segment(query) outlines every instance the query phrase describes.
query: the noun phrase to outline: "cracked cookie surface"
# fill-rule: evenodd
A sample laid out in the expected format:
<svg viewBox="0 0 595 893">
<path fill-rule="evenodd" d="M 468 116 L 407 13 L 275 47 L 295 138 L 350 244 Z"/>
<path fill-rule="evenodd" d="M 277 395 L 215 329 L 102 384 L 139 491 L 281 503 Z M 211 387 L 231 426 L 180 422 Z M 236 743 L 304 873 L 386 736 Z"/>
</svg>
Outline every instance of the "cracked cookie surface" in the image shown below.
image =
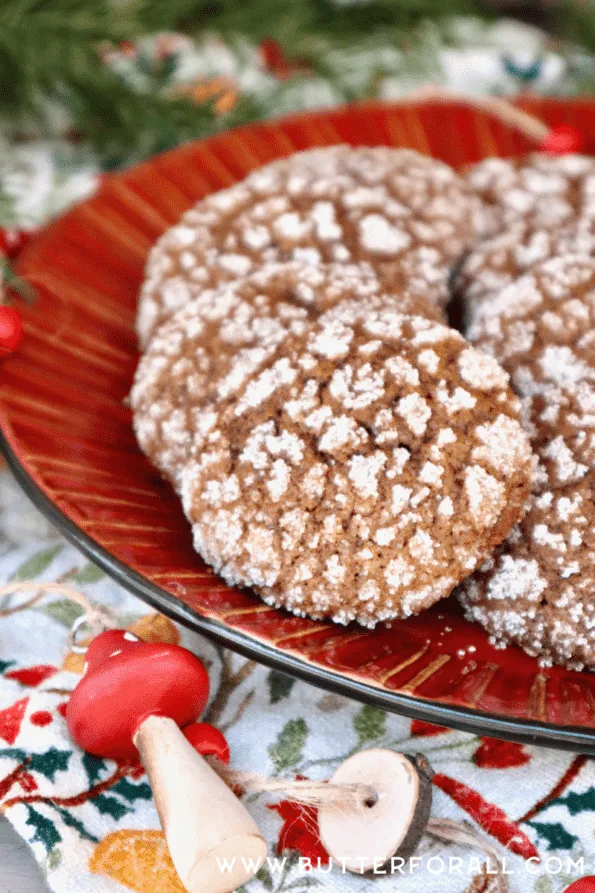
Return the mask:
<svg viewBox="0 0 595 893">
<path fill-rule="evenodd" d="M 477 347 L 493 356 L 509 372 L 514 389 L 522 399 L 525 425 L 536 450 L 545 466 L 550 484 L 557 486 L 580 480 L 595 469 L 595 259 L 571 255 L 544 262 L 488 300 L 472 308 L 467 336 Z"/>
<path fill-rule="evenodd" d="M 544 260 L 570 253 L 592 256 L 595 252 L 595 158 L 577 155 L 554 156 L 535 153 L 519 159 L 489 158 L 470 168 L 466 174 L 467 183 L 483 204 L 485 221 L 486 237 L 473 244 L 456 271 L 455 288 L 472 310 L 475 303 L 493 296 L 502 288 Z"/>
<path fill-rule="evenodd" d="M 497 359 L 509 373 L 523 404 L 524 423 L 541 462 L 527 515 L 486 567 L 463 584 L 460 597 L 469 618 L 480 622 L 498 643 L 515 642 L 546 664 L 559 663 L 578 668 L 585 666 L 595 669 L 595 501 L 595 259 L 574 256 L 548 260 L 492 298 L 477 305 L 469 334 L 479 346 Z"/>
<path fill-rule="evenodd" d="M 212 419 L 212 403 L 223 400 L 242 384 L 242 378 L 265 361 L 288 333 L 301 331 L 307 321 L 343 301 L 364 300 L 371 306 L 392 306 L 404 312 L 422 314 L 434 319 L 440 313 L 436 306 L 407 292 L 387 294 L 372 268 L 367 264 L 335 264 L 312 266 L 294 262 L 285 264 L 270 264 L 237 281 L 223 283 L 217 288 L 203 290 L 198 297 L 180 309 L 154 336 L 139 363 L 130 397 L 137 442 L 155 466 L 175 485 L 179 478 L 183 463 L 190 457 L 197 455 Z"/>
<path fill-rule="evenodd" d="M 533 231 L 558 229 L 581 220 L 595 224 L 595 158 L 582 155 L 552 155 L 541 153 L 533 153 L 521 158 L 506 158 L 490 157 L 469 168 L 465 175 L 467 184 L 483 203 L 486 234 L 495 234 L 510 226 L 524 221 Z"/>
<path fill-rule="evenodd" d="M 454 330 L 424 318 L 350 302 L 339 305 L 280 343 L 259 369 L 233 370 L 244 382 L 215 414 L 199 455 L 183 469 L 180 488 L 185 511 L 192 524 L 196 550 L 231 584 L 252 586 L 268 603 L 316 618 L 329 617 L 344 624 L 354 619 L 365 625 L 417 613 L 446 595 L 490 553 L 520 517 L 530 489 L 533 456 L 519 421 L 519 403 L 508 387 L 508 377 L 493 359 L 476 351 Z"/>
<path fill-rule="evenodd" d="M 468 618 L 483 625 L 498 647 L 515 642 L 530 654 L 539 658 L 542 665 L 562 664 L 574 669 L 595 668 L 595 604 L 593 597 L 595 585 L 595 486 L 592 475 L 577 484 L 543 491 L 532 496 L 528 513 L 502 549 L 477 573 L 464 584 L 460 596 Z"/>
<path fill-rule="evenodd" d="M 536 229 L 525 220 L 505 228 L 504 232 L 478 242 L 467 254 L 457 271 L 455 281 L 455 290 L 466 303 L 468 313 L 473 314 L 475 304 L 492 298 L 503 288 L 545 260 L 571 254 L 589 257 L 595 255 L 595 228 L 582 222 L 560 228 L 546 229 Z"/>
<path fill-rule="evenodd" d="M 159 325 L 182 305 L 197 297 L 203 289 L 246 275 L 262 264 L 296 260 L 307 264 L 370 262 L 389 290 L 404 291 L 427 298 L 442 308 L 449 299 L 448 279 L 451 266 L 474 238 L 474 214 L 478 203 L 462 179 L 447 165 L 409 149 L 333 147 L 301 152 L 253 171 L 244 181 L 207 197 L 183 215 L 179 224 L 166 231 L 150 252 L 139 301 L 137 332 L 143 348 Z"/>
</svg>

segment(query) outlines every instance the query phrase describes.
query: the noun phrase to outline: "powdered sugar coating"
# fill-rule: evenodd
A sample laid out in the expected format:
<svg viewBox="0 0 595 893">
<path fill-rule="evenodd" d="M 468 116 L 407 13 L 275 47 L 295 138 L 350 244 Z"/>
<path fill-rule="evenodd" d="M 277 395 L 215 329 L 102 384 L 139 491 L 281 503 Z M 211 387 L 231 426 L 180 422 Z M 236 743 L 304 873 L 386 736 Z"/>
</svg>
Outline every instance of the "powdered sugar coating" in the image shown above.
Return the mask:
<svg viewBox="0 0 595 893">
<path fill-rule="evenodd" d="M 593 222 L 595 218 L 595 159 L 589 156 L 534 153 L 522 158 L 488 158 L 471 167 L 466 174 L 467 183 L 483 203 L 486 223 L 486 234 L 494 234 L 522 222 L 528 224 L 533 232 L 544 230 L 548 232 L 573 224 L 580 218 Z"/>
<path fill-rule="evenodd" d="M 575 668 L 595 666 L 595 472 L 595 259 L 571 255 L 547 260 L 491 298 L 474 305 L 469 335 L 478 345 L 499 360 L 510 376 L 523 404 L 524 423 L 541 461 L 527 515 L 487 566 L 463 584 L 460 597 L 470 619 L 480 621 L 499 644 L 515 642 L 546 664 L 561 663 Z"/>
<path fill-rule="evenodd" d="M 479 347 L 498 361 L 510 375 L 513 386 L 522 399 L 525 423 L 547 472 L 552 487 L 580 480 L 595 468 L 595 259 L 571 255 L 539 263 L 530 273 L 510 284 L 493 297 L 471 307 L 468 337 Z"/>
<path fill-rule="evenodd" d="M 562 663 L 572 668 L 595 667 L 595 603 L 593 596 L 595 585 L 595 488 L 592 474 L 578 483 L 533 494 L 527 514 L 506 545 L 462 587 L 460 598 L 469 618 L 482 624 L 493 638 L 494 644 L 518 643 L 529 653 L 539 657 L 542 664 Z"/>
<path fill-rule="evenodd" d="M 199 296 L 185 305 L 159 329 L 139 362 L 131 395 L 135 431 L 140 447 L 167 478 L 175 483 L 186 460 L 198 453 L 213 421 L 212 402 L 225 399 L 241 386 L 251 371 L 267 359 L 287 333 L 301 331 L 307 320 L 345 300 L 368 300 L 373 304 L 394 306 L 404 311 L 435 315 L 439 312 L 435 306 L 407 293 L 387 295 L 372 268 L 367 264 L 339 264 L 311 266 L 295 263 L 270 264 L 239 280 L 223 282 L 218 288 L 202 290 Z"/>
<path fill-rule="evenodd" d="M 487 158 L 467 171 L 467 182 L 484 205 L 487 237 L 472 246 L 457 272 L 456 288 L 470 306 L 492 295 L 543 260 L 571 253 L 592 256 L 595 252 L 595 158 L 573 154 L 556 156 L 536 153 L 520 159 Z"/>
<path fill-rule="evenodd" d="M 355 619 L 365 625 L 414 614 L 444 597 L 491 552 L 519 518 L 530 488 L 532 454 L 518 418 L 518 402 L 502 378 L 489 387 L 482 372 L 474 382 L 468 363 L 464 380 L 459 371 L 459 358 L 471 348 L 457 332 L 433 321 L 360 302 L 341 303 L 284 340 L 220 409 L 199 455 L 184 466 L 179 485 L 185 512 L 193 526 L 195 547 L 228 583 L 254 587 L 268 603 L 317 618 L 328 616 L 343 624 Z M 438 358 L 434 373 L 418 359 L 430 343 Z M 507 462 L 500 450 L 485 448 L 502 441 L 498 433 L 503 424 L 508 435 Z M 472 407 L 464 400 L 444 401 L 438 394 L 453 395 L 460 391 L 474 399 Z"/>
<path fill-rule="evenodd" d="M 472 240 L 475 200 L 459 176 L 445 164 L 407 149 L 333 147 L 302 152 L 254 171 L 244 181 L 202 200 L 158 240 L 150 254 L 140 295 L 137 329 L 141 346 L 145 346 L 160 323 L 182 305 L 197 297 L 203 289 L 246 275 L 264 263 L 294 260 L 309 264 L 369 261 L 391 290 L 409 291 L 444 307 L 448 299 L 448 278 L 450 266 Z"/>
<path fill-rule="evenodd" d="M 571 224 L 550 229 L 536 229 L 533 224 L 525 220 L 510 225 L 503 232 L 478 242 L 468 253 L 457 271 L 456 289 L 473 313 L 473 305 L 492 296 L 542 261 L 570 253 L 589 257 L 595 254 L 595 220 L 577 219 Z"/>
</svg>

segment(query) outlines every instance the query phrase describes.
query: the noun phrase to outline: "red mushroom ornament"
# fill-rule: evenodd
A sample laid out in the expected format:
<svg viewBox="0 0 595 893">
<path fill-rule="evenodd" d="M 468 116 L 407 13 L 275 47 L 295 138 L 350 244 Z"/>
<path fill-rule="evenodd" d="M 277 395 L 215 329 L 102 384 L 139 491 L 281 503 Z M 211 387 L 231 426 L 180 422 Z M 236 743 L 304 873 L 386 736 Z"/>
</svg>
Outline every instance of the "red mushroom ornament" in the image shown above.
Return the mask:
<svg viewBox="0 0 595 893">
<path fill-rule="evenodd" d="M 156 806 L 174 866 L 189 893 L 230 893 L 250 879 L 266 856 L 266 843 L 249 813 L 200 753 L 213 753 L 225 759 L 228 755 L 225 738 L 212 726 L 194 723 L 207 704 L 209 688 L 208 674 L 199 659 L 184 648 L 169 644 L 147 644 L 127 631 L 111 630 L 98 635 L 87 649 L 85 674 L 72 693 L 66 712 L 66 719 L 72 737 L 81 748 L 95 755 L 120 760 L 136 759 L 139 754 L 150 781 Z"/>
</svg>

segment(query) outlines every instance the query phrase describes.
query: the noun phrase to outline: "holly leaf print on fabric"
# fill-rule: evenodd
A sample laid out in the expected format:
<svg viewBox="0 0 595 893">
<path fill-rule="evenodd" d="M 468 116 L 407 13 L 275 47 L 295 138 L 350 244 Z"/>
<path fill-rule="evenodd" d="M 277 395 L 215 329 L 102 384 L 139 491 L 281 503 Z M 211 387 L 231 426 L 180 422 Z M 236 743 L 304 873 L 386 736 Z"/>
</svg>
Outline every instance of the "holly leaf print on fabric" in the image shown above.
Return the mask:
<svg viewBox="0 0 595 893">
<path fill-rule="evenodd" d="M 295 720 L 289 720 L 282 729 L 275 744 L 271 745 L 268 751 L 276 772 L 284 770 L 295 766 L 301 757 L 308 734 L 308 726 L 303 718 Z"/>
<path fill-rule="evenodd" d="M 360 746 L 367 742 L 381 738 L 386 733 L 386 714 L 381 710 L 372 706 L 364 705 L 354 717 L 353 722 L 354 729 L 358 736 Z"/>
<path fill-rule="evenodd" d="M 10 582 L 19 582 L 29 580 L 38 576 L 45 572 L 62 549 L 62 544 L 58 544 L 47 548 L 37 553 L 28 559 L 8 578 Z"/>
<path fill-rule="evenodd" d="M 82 838 L 94 843 L 98 843 L 98 838 L 87 831 L 82 822 L 75 818 L 69 810 L 61 807 L 54 804 L 54 807 L 62 819 L 65 825 L 77 831 Z"/>
<path fill-rule="evenodd" d="M 9 748 L 7 749 L 0 749 L 0 758 L 6 758 L 16 760 L 20 762 L 24 762 L 27 758 L 26 752 L 21 749 L 17 748 Z"/>
<path fill-rule="evenodd" d="M 285 674 L 275 670 L 271 670 L 267 677 L 267 681 L 269 692 L 269 697 L 271 705 L 273 705 L 288 697 L 295 683 L 295 679 Z"/>
<path fill-rule="evenodd" d="M 53 821 L 42 814 L 29 804 L 25 804 L 28 814 L 26 824 L 34 828 L 35 833 L 30 843 L 41 842 L 48 853 L 52 851 L 55 846 L 60 843 L 62 839 Z"/>
<path fill-rule="evenodd" d="M 37 772 L 46 777 L 49 781 L 54 782 L 56 773 L 62 771 L 67 771 L 72 751 L 60 751 L 52 747 L 47 752 L 40 754 L 32 754 L 30 758 L 29 769 L 33 772 Z"/>
<path fill-rule="evenodd" d="M 546 874 L 536 880 L 534 886 L 534 893 L 552 893 L 553 889 L 552 881 Z"/>
<path fill-rule="evenodd" d="M 109 815 L 115 820 L 119 820 L 132 811 L 130 807 L 117 798 L 112 796 L 101 793 L 93 797 L 90 801 L 102 815 Z"/>
<path fill-rule="evenodd" d="M 264 887 L 267 891 L 272 891 L 273 887 L 273 883 L 271 874 L 267 866 L 263 864 L 254 877 L 258 880 Z"/>
<path fill-rule="evenodd" d="M 136 785 L 132 784 L 127 778 L 123 777 L 118 782 L 112 789 L 113 792 L 118 794 L 130 803 L 133 803 L 138 800 L 151 800 L 152 796 L 151 788 L 147 783 L 143 783 Z"/>
<path fill-rule="evenodd" d="M 57 869 L 62 861 L 62 854 L 59 848 L 54 848 L 47 856 L 45 862 L 45 870 L 49 873 Z"/>
<path fill-rule="evenodd" d="M 579 839 L 571 834 L 559 823 L 541 823 L 531 821 L 527 823 L 538 833 L 539 837 L 547 841 L 548 846 L 548 850 L 571 850 Z"/>
<path fill-rule="evenodd" d="M 570 815 L 574 816 L 584 811 L 595 812 L 595 788 L 591 787 L 586 791 L 582 793 L 569 792 L 567 795 L 553 800 L 550 805 L 565 805 L 569 811 Z"/>
<path fill-rule="evenodd" d="M 3 674 L 8 668 L 14 664 L 14 661 L 4 661 L 0 660 L 0 674 Z"/>
<path fill-rule="evenodd" d="M 89 782 L 91 786 L 100 779 L 101 774 L 106 768 L 106 764 L 104 760 L 85 752 L 82 756 L 81 761 Z"/>
</svg>

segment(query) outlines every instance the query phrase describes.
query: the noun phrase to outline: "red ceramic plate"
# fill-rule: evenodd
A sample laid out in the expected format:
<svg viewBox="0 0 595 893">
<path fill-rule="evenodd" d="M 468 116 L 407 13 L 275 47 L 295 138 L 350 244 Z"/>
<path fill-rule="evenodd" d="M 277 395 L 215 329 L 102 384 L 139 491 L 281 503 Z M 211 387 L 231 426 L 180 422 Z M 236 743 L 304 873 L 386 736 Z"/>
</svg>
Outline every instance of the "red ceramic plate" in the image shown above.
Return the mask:
<svg viewBox="0 0 595 893">
<path fill-rule="evenodd" d="M 175 495 L 138 451 L 125 404 L 137 358 L 133 326 L 137 293 L 149 247 L 196 199 L 241 179 L 250 169 L 299 149 L 342 142 L 354 144 L 410 146 L 459 166 L 491 154 L 516 155 L 530 148 L 525 139 L 496 120 L 463 106 L 435 104 L 397 106 L 369 105 L 303 115 L 276 122 L 256 124 L 180 148 L 107 179 L 97 194 L 42 232 L 20 257 L 17 271 L 34 285 L 41 299 L 23 311 L 26 336 L 21 350 L 1 366 L 0 417 L 6 458 L 33 499 L 77 545 L 129 589 L 165 613 L 244 654 L 320 685 L 413 717 L 488 734 L 595 753 L 595 675 L 556 668 L 543 670 L 518 648 L 493 650 L 482 628 L 466 622 L 453 598 L 419 617 L 371 631 L 300 619 L 266 606 L 249 592 L 228 588 L 203 565 L 191 548 L 191 536 Z M 534 101 L 524 106 L 548 123 L 574 123 L 586 134 L 595 133 L 595 102 Z"/>
</svg>

